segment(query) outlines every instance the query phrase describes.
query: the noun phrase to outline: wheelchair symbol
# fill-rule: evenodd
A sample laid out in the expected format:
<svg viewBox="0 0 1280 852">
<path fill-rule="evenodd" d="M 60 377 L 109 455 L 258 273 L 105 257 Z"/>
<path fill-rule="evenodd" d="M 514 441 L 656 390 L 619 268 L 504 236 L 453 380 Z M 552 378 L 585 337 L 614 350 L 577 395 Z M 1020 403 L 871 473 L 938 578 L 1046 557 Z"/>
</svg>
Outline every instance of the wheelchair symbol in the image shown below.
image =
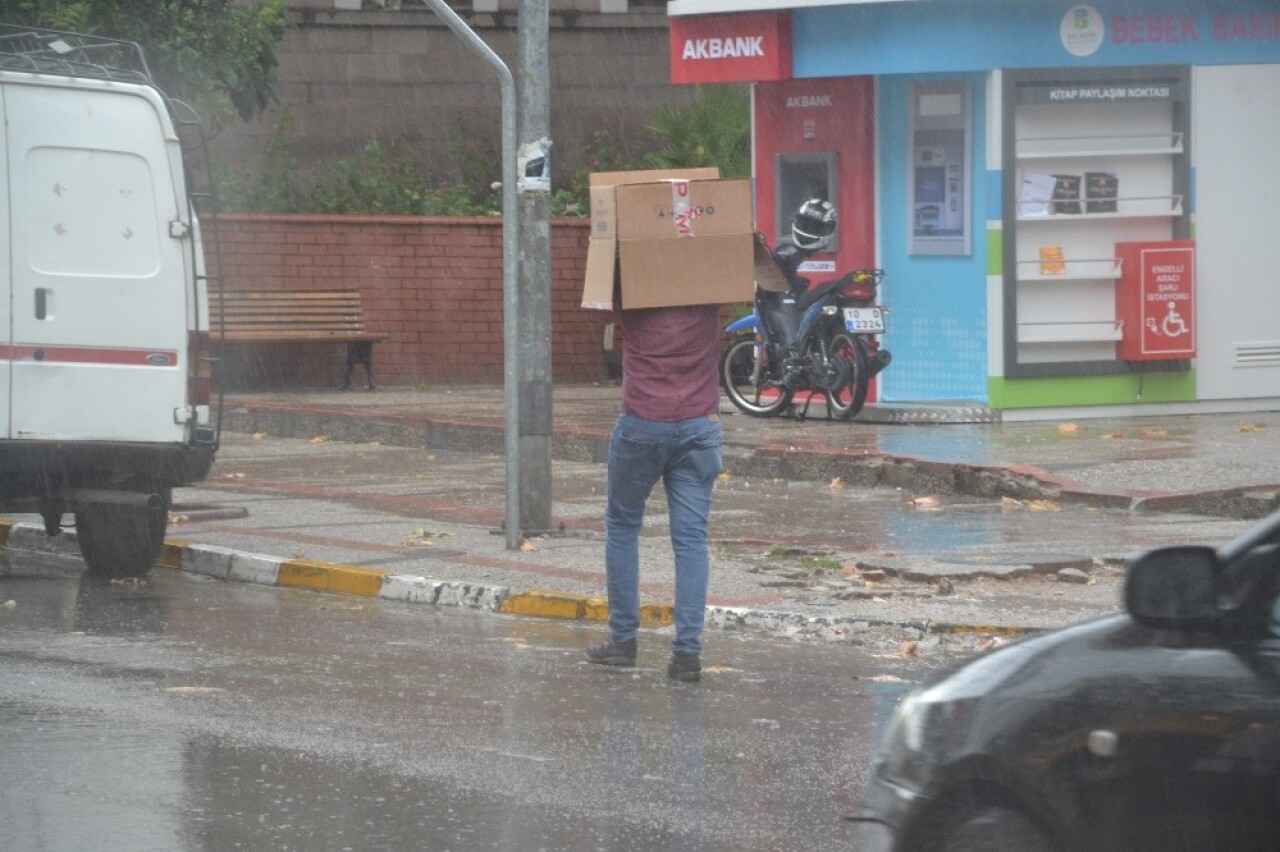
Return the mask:
<svg viewBox="0 0 1280 852">
<path fill-rule="evenodd" d="M 1171 300 L 1168 304 L 1168 312 L 1161 323 L 1157 323 L 1156 317 L 1149 317 L 1146 321 L 1146 325 L 1152 333 L 1172 338 L 1188 334 L 1190 330 L 1184 319 L 1177 311 L 1174 303 Z"/>
</svg>

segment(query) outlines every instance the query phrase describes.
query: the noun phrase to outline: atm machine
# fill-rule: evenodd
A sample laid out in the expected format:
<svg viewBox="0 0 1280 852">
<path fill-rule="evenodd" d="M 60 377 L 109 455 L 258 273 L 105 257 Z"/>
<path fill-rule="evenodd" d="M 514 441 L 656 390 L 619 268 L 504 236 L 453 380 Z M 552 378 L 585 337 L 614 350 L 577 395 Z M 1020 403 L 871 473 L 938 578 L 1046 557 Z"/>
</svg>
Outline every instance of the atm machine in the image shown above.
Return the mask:
<svg viewBox="0 0 1280 852">
<path fill-rule="evenodd" d="M 967 89 L 950 84 L 913 86 L 912 101 L 911 163 L 909 197 L 911 253 L 919 255 L 957 255 L 969 253 L 969 229 L 964 188 L 969 184 L 968 169 Z"/>
</svg>

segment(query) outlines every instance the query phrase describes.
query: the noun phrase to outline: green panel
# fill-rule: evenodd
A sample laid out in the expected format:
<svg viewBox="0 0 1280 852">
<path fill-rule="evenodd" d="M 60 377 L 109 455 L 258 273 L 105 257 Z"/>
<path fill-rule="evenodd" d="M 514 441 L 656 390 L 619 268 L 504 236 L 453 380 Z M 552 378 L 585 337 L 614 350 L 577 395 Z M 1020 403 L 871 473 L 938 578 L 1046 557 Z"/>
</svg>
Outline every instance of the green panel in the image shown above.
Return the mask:
<svg viewBox="0 0 1280 852">
<path fill-rule="evenodd" d="M 1195 374 L 1194 370 L 1185 372 L 1132 373 L 1128 374 L 1014 379 L 1002 377 L 989 377 L 989 406 L 994 409 L 1032 408 L 1193 401 L 1195 397 Z"/>
<path fill-rule="evenodd" d="M 989 227 L 986 231 L 987 261 L 987 276 L 998 276 L 1002 274 L 1003 247 L 1003 229 L 999 227 Z"/>
</svg>

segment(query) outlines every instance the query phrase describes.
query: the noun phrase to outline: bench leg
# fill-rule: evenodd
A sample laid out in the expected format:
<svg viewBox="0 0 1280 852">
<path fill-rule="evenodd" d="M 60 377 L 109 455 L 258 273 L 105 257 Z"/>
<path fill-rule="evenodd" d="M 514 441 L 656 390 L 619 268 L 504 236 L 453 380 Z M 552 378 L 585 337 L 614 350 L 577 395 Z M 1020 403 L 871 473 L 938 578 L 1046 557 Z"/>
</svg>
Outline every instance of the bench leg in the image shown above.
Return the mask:
<svg viewBox="0 0 1280 852">
<path fill-rule="evenodd" d="M 370 342 L 349 342 L 348 346 L 346 372 L 343 386 L 344 390 L 350 387 L 353 372 L 356 364 L 362 364 L 365 368 L 368 390 L 375 390 L 372 354 L 374 344 Z"/>
</svg>

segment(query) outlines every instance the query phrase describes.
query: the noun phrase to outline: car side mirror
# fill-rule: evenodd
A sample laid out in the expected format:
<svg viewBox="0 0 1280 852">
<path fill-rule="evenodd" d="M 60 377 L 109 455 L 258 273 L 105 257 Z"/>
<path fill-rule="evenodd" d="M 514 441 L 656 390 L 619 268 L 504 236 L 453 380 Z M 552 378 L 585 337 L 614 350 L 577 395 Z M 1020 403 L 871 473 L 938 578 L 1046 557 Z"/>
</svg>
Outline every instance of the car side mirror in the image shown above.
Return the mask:
<svg viewBox="0 0 1280 852">
<path fill-rule="evenodd" d="M 1219 625 L 1222 615 L 1218 605 L 1218 578 L 1220 565 L 1217 553 L 1213 548 L 1201 546 L 1173 546 L 1145 552 L 1130 562 L 1125 585 L 1125 607 L 1135 621 L 1146 626 L 1186 630 L 1213 629 Z"/>
</svg>

